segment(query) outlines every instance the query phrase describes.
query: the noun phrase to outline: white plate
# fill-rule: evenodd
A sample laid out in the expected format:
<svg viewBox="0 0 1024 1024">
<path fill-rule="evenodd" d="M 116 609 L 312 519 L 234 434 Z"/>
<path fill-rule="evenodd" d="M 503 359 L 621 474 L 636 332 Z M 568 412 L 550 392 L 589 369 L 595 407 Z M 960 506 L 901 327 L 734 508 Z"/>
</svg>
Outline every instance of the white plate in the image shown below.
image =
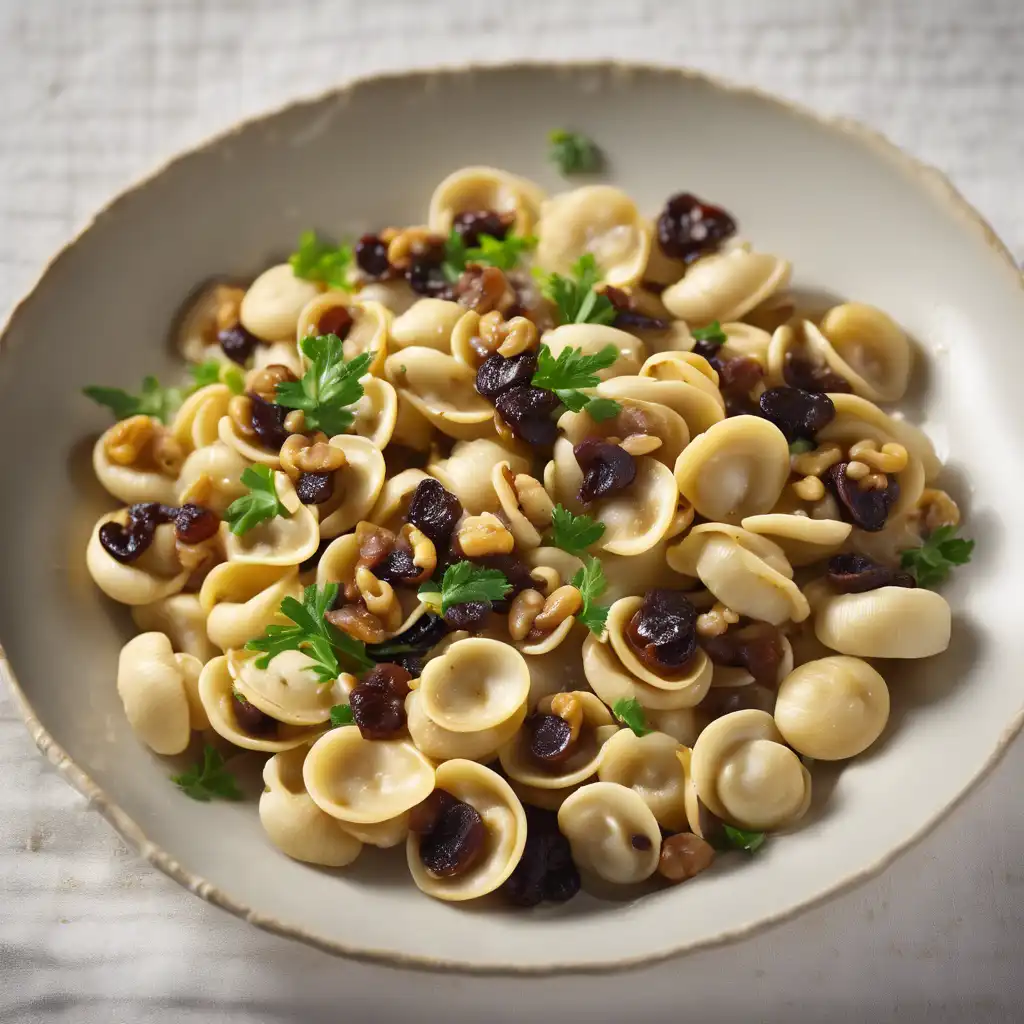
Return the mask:
<svg viewBox="0 0 1024 1024">
<path fill-rule="evenodd" d="M 1019 610 L 1024 554 L 1019 518 L 1022 423 L 1024 292 L 1012 260 L 978 215 L 941 179 L 863 128 L 821 121 L 764 96 L 677 71 L 599 66 L 564 68 L 540 66 L 380 77 L 252 122 L 175 161 L 112 203 L 53 263 L 10 319 L 0 364 L 3 503 L 0 509 L 0 629 L 10 663 L 0 663 L 40 747 L 148 859 L 195 892 L 268 928 L 346 955 L 423 965 L 526 971 L 623 966 L 743 935 L 874 873 L 942 816 L 993 762 L 1022 721 L 1024 635 Z M 946 592 L 956 612 L 953 647 L 942 657 L 892 672 L 893 715 L 882 743 L 841 772 L 815 766 L 816 805 L 800 831 L 773 839 L 754 859 L 722 864 L 693 883 L 627 904 L 581 897 L 565 906 L 525 912 L 437 903 L 419 895 L 405 876 L 404 853 L 368 851 L 351 871 L 333 874 L 287 860 L 266 843 L 253 805 L 194 804 L 166 780 L 172 768 L 143 749 L 130 733 L 114 688 L 116 655 L 130 627 L 127 615 L 100 597 L 84 570 L 85 537 L 99 512 L 112 506 L 92 480 L 88 449 L 105 416 L 78 394 L 86 383 L 133 384 L 148 372 L 179 374 L 163 341 L 182 300 L 200 280 L 220 273 L 251 275 L 290 249 L 302 228 L 354 235 L 385 224 L 423 221 L 431 190 L 451 169 L 487 162 L 533 178 L 552 191 L 566 186 L 545 162 L 546 132 L 567 126 L 593 135 L 611 157 L 609 176 L 654 214 L 672 191 L 691 190 L 733 212 L 744 237 L 793 261 L 799 288 L 877 304 L 895 317 L 922 346 L 910 414 L 923 420 L 947 463 L 947 484 L 962 502 L 977 554 Z"/>
</svg>

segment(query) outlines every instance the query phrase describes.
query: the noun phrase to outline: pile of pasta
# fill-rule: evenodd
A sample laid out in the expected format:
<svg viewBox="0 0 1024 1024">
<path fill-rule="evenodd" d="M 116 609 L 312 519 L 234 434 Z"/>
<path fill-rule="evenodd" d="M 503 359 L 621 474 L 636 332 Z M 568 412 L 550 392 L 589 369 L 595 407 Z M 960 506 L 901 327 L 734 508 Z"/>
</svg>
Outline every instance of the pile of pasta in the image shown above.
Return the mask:
<svg viewBox="0 0 1024 1024">
<path fill-rule="evenodd" d="M 942 466 L 925 434 L 881 406 L 900 401 L 911 377 L 912 343 L 885 312 L 856 302 L 814 312 L 794 306 L 788 261 L 729 238 L 677 259 L 666 253 L 653 220 L 617 187 L 590 185 L 548 197 L 534 184 L 493 168 L 466 168 L 436 189 L 425 226 L 381 232 L 392 264 L 425 240 L 447 237 L 461 214 L 493 214 L 533 244 L 496 292 L 488 285 L 423 295 L 401 274 L 353 274 L 351 287 L 332 288 L 282 263 L 242 288 L 219 281 L 199 293 L 178 326 L 178 346 L 186 361 L 230 361 L 217 338 L 240 327 L 256 344 L 244 354 L 245 394 L 218 380 L 192 392 L 169 421 L 140 414 L 116 422 L 94 445 L 95 475 L 122 507 L 100 518 L 88 544 L 87 567 L 105 596 L 129 606 L 139 632 L 121 651 L 116 686 L 137 737 L 159 755 L 181 755 L 201 732 L 217 746 L 268 755 L 258 813 L 271 842 L 297 860 L 336 867 L 350 864 L 365 847 L 406 846 L 412 879 L 426 894 L 451 901 L 480 897 L 509 883 L 535 834 L 560 834 L 581 874 L 619 885 L 689 877 L 710 863 L 715 838 L 790 829 L 811 806 L 813 761 L 852 758 L 878 740 L 889 718 L 888 686 L 871 660 L 935 656 L 949 644 L 951 615 L 945 598 L 895 577 L 900 553 L 960 519 L 956 504 L 933 484 Z M 281 603 L 334 583 L 347 602 L 353 640 L 383 645 L 442 621 L 435 597 L 375 577 L 366 544 L 381 535 L 404 544 L 424 580 L 440 574 L 447 553 L 408 520 L 410 500 L 427 479 L 439 482 L 461 511 L 453 534 L 466 561 L 511 557 L 529 573 L 528 582 L 468 629 L 445 625 L 399 691 L 400 728 L 383 739 L 331 718 L 360 684 L 360 670 L 324 680 L 304 648 L 263 658 L 246 644 L 290 623 Z M 584 396 L 612 401 L 613 416 L 560 408 L 553 445 L 526 443 L 476 388 L 479 366 L 496 352 L 508 360 L 544 345 L 550 354 L 616 352 Z M 282 443 L 268 446 L 252 428 L 253 401 L 272 402 L 276 385 L 309 369 L 298 342 L 332 333 L 342 338 L 344 358 L 370 357 L 348 429 L 319 440 L 288 416 Z M 190 504 L 220 516 L 248 490 L 240 478 L 249 467 L 268 467 L 286 512 L 238 535 L 225 523 L 194 544 L 176 528 L 172 510 Z M 681 593 L 696 614 L 696 649 L 681 667 L 664 672 L 636 646 L 636 618 L 665 592 Z M 588 254 L 596 268 L 595 291 L 616 297 L 615 319 L 561 324 L 525 269 L 570 276 Z M 822 427 L 795 444 L 759 404 L 764 392 L 791 387 L 792 374 L 819 383 L 832 408 Z M 584 503 L 578 446 L 594 438 L 625 450 L 635 473 L 627 485 Z M 160 503 L 144 552 L 115 558 L 100 539 L 105 523 L 129 532 L 144 503 Z M 567 551 L 549 540 L 554 507 L 604 526 L 587 550 Z M 601 564 L 606 622 L 594 630 L 580 619 L 577 580 L 593 558 Z M 567 722 L 567 757 L 536 758 L 530 724 L 551 716 Z M 303 503 L 296 484 L 310 465 L 333 480 L 327 500 Z M 448 867 L 433 867 L 422 846 L 429 839 L 452 855 Z M 882 521 L 858 518 L 857 502 L 883 500 Z M 759 638 L 773 650 L 768 676 L 752 650 Z M 472 864 L 460 861 L 461 843 L 473 840 Z M 713 324 L 718 347 L 698 344 Z M 735 370 L 754 368 L 738 392 Z"/>
</svg>

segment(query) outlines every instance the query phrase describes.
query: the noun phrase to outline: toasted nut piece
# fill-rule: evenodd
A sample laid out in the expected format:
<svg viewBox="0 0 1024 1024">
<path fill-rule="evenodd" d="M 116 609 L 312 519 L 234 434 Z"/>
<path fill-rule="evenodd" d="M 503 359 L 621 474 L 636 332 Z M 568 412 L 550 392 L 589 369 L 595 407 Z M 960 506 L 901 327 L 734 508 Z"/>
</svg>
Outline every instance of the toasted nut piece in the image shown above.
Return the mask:
<svg viewBox="0 0 1024 1024">
<path fill-rule="evenodd" d="M 864 480 L 871 472 L 870 467 L 864 462 L 858 460 L 854 460 L 847 463 L 845 473 L 847 478 L 857 481 Z"/>
<path fill-rule="evenodd" d="M 294 381 L 298 379 L 288 367 L 281 364 L 272 364 L 264 368 L 251 370 L 246 376 L 246 391 L 255 393 L 267 401 L 274 401 L 276 397 L 276 388 L 279 383 Z"/>
<path fill-rule="evenodd" d="M 508 626 L 510 637 L 516 641 L 522 641 L 528 635 L 535 619 L 543 607 L 545 602 L 544 598 L 538 591 L 531 589 L 522 590 L 512 601 L 508 613 Z"/>
<path fill-rule="evenodd" d="M 526 317 L 516 316 L 509 320 L 500 327 L 500 332 L 504 337 L 497 350 L 498 354 L 506 358 L 510 358 L 537 347 L 538 335 L 536 325 Z"/>
<path fill-rule="evenodd" d="M 303 433 L 305 426 L 305 413 L 301 410 L 292 410 L 286 416 L 284 422 L 285 429 L 293 433 Z"/>
<path fill-rule="evenodd" d="M 350 604 L 339 609 L 327 611 L 324 616 L 326 620 L 350 636 L 367 643 L 378 643 L 384 641 L 386 630 L 378 617 L 360 605 Z"/>
<path fill-rule="evenodd" d="M 131 466 L 137 463 L 153 442 L 159 428 L 158 422 L 146 415 L 136 415 L 116 423 L 108 432 L 104 441 L 104 451 L 110 461 L 120 466 Z"/>
<path fill-rule="evenodd" d="M 540 588 L 542 593 L 545 597 L 549 596 L 562 585 L 562 578 L 558 571 L 552 567 L 548 566 L 540 566 L 531 569 L 530 575 L 532 579 L 542 585 Z"/>
<path fill-rule="evenodd" d="M 498 267 L 471 265 L 465 270 L 456 287 L 457 299 L 460 305 L 482 314 L 507 308 L 515 301 L 515 294 L 503 272 Z"/>
<path fill-rule="evenodd" d="M 793 484 L 793 491 L 801 500 L 813 502 L 821 500 L 825 495 L 825 489 L 820 479 L 814 476 L 806 476 L 801 480 Z"/>
<path fill-rule="evenodd" d="M 153 459 L 161 473 L 171 477 L 177 477 L 185 460 L 185 453 L 182 447 L 167 430 L 160 428 L 157 432 L 152 447 L 152 453 Z"/>
<path fill-rule="evenodd" d="M 698 616 L 696 626 L 698 634 L 705 637 L 712 637 L 719 636 L 725 633 L 730 625 L 738 623 L 739 615 L 717 600 L 710 610 Z"/>
<path fill-rule="evenodd" d="M 515 544 L 513 536 L 497 516 L 492 513 L 486 512 L 479 515 L 466 517 L 459 526 L 457 532 L 458 543 L 462 551 L 468 558 L 511 553 Z"/>
<path fill-rule="evenodd" d="M 550 699 L 550 713 L 560 717 L 570 725 L 570 742 L 575 742 L 578 738 L 583 722 L 583 711 L 581 702 L 574 694 L 561 692 L 553 695 Z"/>
<path fill-rule="evenodd" d="M 426 576 L 431 576 L 436 568 L 437 562 L 436 548 L 432 540 L 410 522 L 401 527 L 400 537 L 408 546 L 412 553 L 414 565 L 423 570 Z"/>
<path fill-rule="evenodd" d="M 512 482 L 521 510 L 532 525 L 539 529 L 544 529 L 550 526 L 554 506 L 552 500 L 543 486 L 537 479 L 527 474 L 517 474 Z"/>
<path fill-rule="evenodd" d="M 493 310 L 480 317 L 477 331 L 481 349 L 488 355 L 495 353 L 506 338 L 502 329 L 504 322 L 501 312 Z"/>
<path fill-rule="evenodd" d="M 791 467 L 794 472 L 807 476 L 820 476 L 828 469 L 842 460 L 843 454 L 839 446 L 831 443 L 827 443 L 820 446 L 813 451 L 791 457 Z"/>
<path fill-rule="evenodd" d="M 385 581 L 379 580 L 366 566 L 359 566 L 355 573 L 355 584 L 369 612 L 377 617 L 389 632 L 394 631 L 401 624 L 402 612 L 399 601 L 391 585 Z"/>
<path fill-rule="evenodd" d="M 194 573 L 197 569 L 204 568 L 211 569 L 220 556 L 220 538 L 216 533 L 213 537 L 195 544 L 189 544 L 177 538 L 175 540 L 175 549 L 182 568 Z"/>
<path fill-rule="evenodd" d="M 633 457 L 649 454 L 662 446 L 662 440 L 656 436 L 643 434 L 631 434 L 623 439 L 619 446 Z"/>
<path fill-rule="evenodd" d="M 566 619 L 576 614 L 583 607 L 583 600 L 580 591 L 572 585 L 566 585 L 559 588 L 546 599 L 542 611 L 535 617 L 532 629 L 547 632 L 554 629 Z"/>
<path fill-rule="evenodd" d="M 404 271 L 411 265 L 413 256 L 428 251 L 431 247 L 442 244 L 444 240 L 439 236 L 432 233 L 425 227 L 416 226 L 399 230 L 388 242 L 387 260 L 391 266 Z"/>
<path fill-rule="evenodd" d="M 228 415 L 240 434 L 247 438 L 256 438 L 256 433 L 252 425 L 252 402 L 248 395 L 234 395 L 230 400 L 228 407 Z"/>
<path fill-rule="evenodd" d="M 288 437 L 281 449 L 280 456 L 282 469 L 295 481 L 303 472 L 316 473 L 335 472 L 347 466 L 347 460 L 342 450 L 329 444 L 326 435 L 322 432 L 318 432 L 312 437 L 302 434 L 293 434 Z"/>
<path fill-rule="evenodd" d="M 929 534 L 944 526 L 955 526 L 959 525 L 961 518 L 958 506 L 946 492 L 940 489 L 927 488 L 923 491 L 918 503 L 918 511 L 922 517 L 922 521 L 925 531 Z"/>
<path fill-rule="evenodd" d="M 906 468 L 908 461 L 908 453 L 904 446 L 894 443 L 885 443 L 879 451 L 876 441 L 870 440 L 865 440 L 856 443 L 850 447 L 849 452 L 850 458 L 862 462 L 874 470 L 881 473 L 898 473 Z"/>
<path fill-rule="evenodd" d="M 215 300 L 217 304 L 216 317 L 216 327 L 218 332 L 229 330 L 239 323 L 241 302 L 245 292 L 243 288 L 221 285 L 215 289 Z"/>
<path fill-rule="evenodd" d="M 715 858 L 714 848 L 705 840 L 691 833 L 681 833 L 666 837 L 663 841 L 657 870 L 660 875 L 670 882 L 677 883 L 691 878 L 708 868 Z"/>
<path fill-rule="evenodd" d="M 861 490 L 884 490 L 888 487 L 889 483 L 887 476 L 882 473 L 872 473 L 859 480 L 858 485 Z"/>
</svg>

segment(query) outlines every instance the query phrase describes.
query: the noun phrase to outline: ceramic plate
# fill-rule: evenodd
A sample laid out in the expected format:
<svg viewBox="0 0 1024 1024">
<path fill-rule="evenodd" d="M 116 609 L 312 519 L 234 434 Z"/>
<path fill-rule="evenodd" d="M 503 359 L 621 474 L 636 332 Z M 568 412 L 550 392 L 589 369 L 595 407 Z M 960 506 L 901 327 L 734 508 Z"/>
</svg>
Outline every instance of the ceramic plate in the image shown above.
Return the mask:
<svg viewBox="0 0 1024 1024">
<path fill-rule="evenodd" d="M 1018 594 L 1024 563 L 1016 472 L 1024 429 L 1021 279 L 1007 253 L 979 218 L 942 179 L 859 127 L 823 121 L 771 99 L 677 71 L 601 66 L 531 66 L 377 78 L 258 119 L 176 160 L 113 202 L 51 265 L 9 322 L 0 361 L 0 407 L 4 492 L 0 516 L 0 630 L 10 664 L 2 666 L 41 748 L 147 858 L 191 890 L 267 928 L 349 955 L 415 964 L 498 970 L 607 969 L 748 934 L 878 870 L 944 814 L 993 761 L 1021 721 L 1023 640 Z M 300 230 L 313 226 L 335 236 L 424 219 L 431 190 L 449 171 L 467 164 L 494 164 L 533 179 L 552 191 L 567 187 L 545 160 L 547 131 L 564 125 L 592 135 L 609 155 L 608 177 L 654 214 L 671 192 L 686 189 L 728 208 L 757 247 L 790 258 L 800 290 L 874 303 L 898 319 L 922 349 L 909 413 L 928 429 L 948 467 L 946 484 L 962 503 L 978 553 L 945 592 L 955 610 L 954 644 L 944 656 L 889 674 L 894 710 L 883 742 L 841 772 L 815 767 L 816 804 L 803 828 L 684 886 L 627 904 L 582 897 L 563 907 L 524 912 L 433 902 L 409 883 L 401 847 L 393 856 L 364 856 L 346 873 L 325 872 L 287 859 L 265 841 L 254 804 L 194 803 L 168 782 L 169 765 L 146 750 L 130 732 L 114 687 L 117 651 L 130 632 L 128 615 L 101 597 L 85 573 L 84 550 L 90 526 L 111 503 L 93 481 L 88 451 L 107 417 L 79 394 L 89 382 L 132 384 L 149 372 L 179 374 L 165 340 L 176 311 L 198 281 L 227 272 L 245 279 L 290 251 Z"/>
</svg>

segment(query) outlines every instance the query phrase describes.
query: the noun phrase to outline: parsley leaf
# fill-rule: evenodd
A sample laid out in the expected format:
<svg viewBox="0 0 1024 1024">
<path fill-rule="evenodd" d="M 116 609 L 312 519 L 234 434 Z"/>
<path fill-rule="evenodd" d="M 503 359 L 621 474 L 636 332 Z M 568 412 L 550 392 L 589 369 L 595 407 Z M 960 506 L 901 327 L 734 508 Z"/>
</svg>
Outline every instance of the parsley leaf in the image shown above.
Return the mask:
<svg viewBox="0 0 1024 1024">
<path fill-rule="evenodd" d="M 365 393 L 359 378 L 366 374 L 373 357 L 372 353 L 363 353 L 348 362 L 343 358 L 343 341 L 335 334 L 304 338 L 298 346 L 310 364 L 301 380 L 278 383 L 276 390 L 276 403 L 285 407 L 304 411 L 306 430 L 322 430 L 329 435 L 344 433 L 354 421 L 354 414 L 351 408 Z"/>
<path fill-rule="evenodd" d="M 791 455 L 799 455 L 809 452 L 815 448 L 815 443 L 807 439 L 799 438 L 789 444 L 789 451 Z"/>
<path fill-rule="evenodd" d="M 585 514 L 577 516 L 560 504 L 555 506 L 552 515 L 552 527 L 551 544 L 574 555 L 583 555 L 589 547 L 600 539 L 605 530 L 605 524 L 594 520 Z"/>
<path fill-rule="evenodd" d="M 548 139 L 550 144 L 549 158 L 558 168 L 561 174 L 566 175 L 597 172 L 603 167 L 604 161 L 602 152 L 590 138 L 582 134 L 561 129 L 555 129 L 549 133 Z"/>
<path fill-rule="evenodd" d="M 301 651 L 313 660 L 315 664 L 307 667 L 316 674 L 320 683 L 329 683 L 336 679 L 342 670 L 339 663 L 339 655 L 348 661 L 356 671 L 367 671 L 375 665 L 365 653 L 365 644 L 347 635 L 325 619 L 324 615 L 333 605 L 338 593 L 338 583 L 329 583 L 320 588 L 315 585 L 305 586 L 302 603 L 290 596 L 283 599 L 279 610 L 296 625 L 290 626 L 272 625 L 267 627 L 263 636 L 248 641 L 244 649 L 263 652 L 264 656 L 256 661 L 257 668 L 266 668 L 272 659 L 283 652 L 293 650 Z"/>
<path fill-rule="evenodd" d="M 121 389 L 99 386 L 89 386 L 83 389 L 83 393 L 94 401 L 109 408 L 118 420 L 137 415 L 153 416 L 165 423 L 169 422 L 184 400 L 186 390 L 179 387 L 162 388 L 155 376 L 148 376 L 143 379 L 140 396 L 133 395 Z"/>
<path fill-rule="evenodd" d="M 920 547 L 901 551 L 901 567 L 909 571 L 920 586 L 932 588 L 942 583 L 947 579 L 952 567 L 965 564 L 970 561 L 975 541 L 955 536 L 957 528 L 953 526 L 942 526 L 932 532 Z"/>
<path fill-rule="evenodd" d="M 334 705 L 330 710 L 330 721 L 333 728 L 354 724 L 354 716 L 350 704 Z"/>
<path fill-rule="evenodd" d="M 171 780 L 189 797 L 197 801 L 208 802 L 214 797 L 230 800 L 241 800 L 243 796 L 235 779 L 227 769 L 223 757 L 217 749 L 207 743 L 204 750 L 202 763 L 181 774 L 171 776 Z"/>
<path fill-rule="evenodd" d="M 620 351 L 613 345 L 609 344 L 593 355 L 584 355 L 581 348 L 563 348 L 555 360 L 547 344 L 542 344 L 538 352 L 538 368 L 531 380 L 533 386 L 553 391 L 567 408 L 574 412 L 585 411 L 598 421 L 608 419 L 618 414 L 621 408 L 618 402 L 605 398 L 594 398 L 583 393 L 580 389 L 595 387 L 601 382 L 596 372 L 612 365 L 618 357 Z"/>
<path fill-rule="evenodd" d="M 447 280 L 456 282 L 470 263 L 496 267 L 504 271 L 512 270 L 517 266 L 523 254 L 536 246 L 538 240 L 532 236 L 518 236 L 510 232 L 503 240 L 487 234 L 479 235 L 479 246 L 468 247 L 461 233 L 453 228 L 445 242 L 445 256 L 441 267 Z"/>
<path fill-rule="evenodd" d="M 236 394 L 242 394 L 245 389 L 243 373 L 239 368 L 215 359 L 211 359 L 201 363 L 190 365 L 189 370 L 194 382 L 191 392 L 213 384 L 224 383 Z"/>
<path fill-rule="evenodd" d="M 260 523 L 278 516 L 289 518 L 290 514 L 278 497 L 274 482 L 274 472 L 269 466 L 258 464 L 245 468 L 239 481 L 250 489 L 249 493 L 233 501 L 225 511 L 224 518 L 230 525 L 232 534 L 241 536 Z"/>
<path fill-rule="evenodd" d="M 478 566 L 470 561 L 462 561 L 449 566 L 445 571 L 440 584 L 434 581 L 429 581 L 421 586 L 419 593 L 426 603 L 435 604 L 429 600 L 431 595 L 436 596 L 440 591 L 440 609 L 442 616 L 454 605 L 472 602 L 490 603 L 503 599 L 512 586 L 500 570 Z"/>
<path fill-rule="evenodd" d="M 595 604 L 596 599 L 605 589 L 607 584 L 600 561 L 591 555 L 580 570 L 572 577 L 571 584 L 580 591 L 583 601 L 583 606 L 577 617 L 591 632 L 600 637 L 604 631 L 610 606 Z"/>
<path fill-rule="evenodd" d="M 727 847 L 741 850 L 752 854 L 764 844 L 766 837 L 765 832 L 748 831 L 724 824 L 723 829 Z"/>
<path fill-rule="evenodd" d="M 556 273 L 546 273 L 536 267 L 533 272 L 540 284 L 542 295 L 557 306 L 559 324 L 578 323 L 610 324 L 616 317 L 617 311 L 607 296 L 596 291 L 595 287 L 601 278 L 594 255 L 586 252 L 571 268 L 572 279 Z"/>
<path fill-rule="evenodd" d="M 613 704 L 612 711 L 616 718 L 631 729 L 636 736 L 643 736 L 653 731 L 647 724 L 643 708 L 635 698 L 623 698 L 618 700 Z"/>
<path fill-rule="evenodd" d="M 352 247 L 347 245 L 333 246 L 320 240 L 314 231 L 306 231 L 301 234 L 297 251 L 290 255 L 289 262 L 295 276 L 307 280 L 324 283 L 332 287 L 350 291 L 355 287 L 349 278 L 354 258 Z"/>
<path fill-rule="evenodd" d="M 716 320 L 705 327 L 693 329 L 691 332 L 692 337 L 697 341 L 701 341 L 721 345 L 727 341 L 727 336 L 721 327 L 720 323 Z"/>
</svg>

